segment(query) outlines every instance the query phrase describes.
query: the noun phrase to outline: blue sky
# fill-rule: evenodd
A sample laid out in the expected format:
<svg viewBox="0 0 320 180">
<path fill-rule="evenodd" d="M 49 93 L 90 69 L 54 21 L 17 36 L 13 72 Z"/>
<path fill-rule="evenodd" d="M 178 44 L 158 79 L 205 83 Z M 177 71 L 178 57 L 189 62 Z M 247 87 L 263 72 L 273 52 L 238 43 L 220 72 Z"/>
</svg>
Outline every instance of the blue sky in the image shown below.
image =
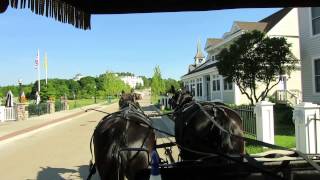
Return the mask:
<svg viewBox="0 0 320 180">
<path fill-rule="evenodd" d="M 244 9 L 201 12 L 167 13 L 121 15 L 92 15 L 92 30 L 88 31 L 77 29 L 70 25 L 60 23 L 52 19 L 36 15 L 29 10 L 18 10 L 9 8 L 6 12 L 0 15 L 0 86 L 17 84 L 18 79 L 22 78 L 24 83 L 34 82 L 36 77 L 34 66 L 37 51 L 39 47 L 42 62 L 44 52 L 48 53 L 49 69 L 49 78 L 71 78 L 78 73 L 85 75 L 96 76 L 106 71 L 131 72 L 137 75 L 143 75 L 151 77 L 155 66 L 160 65 L 163 77 L 178 79 L 186 73 L 188 64 L 193 63 L 193 58 L 195 54 L 197 41 L 200 37 L 203 48 L 207 37 L 214 37 L 220 38 L 224 32 L 229 31 L 234 21 L 258 21 L 280 9 Z M 44 72 L 41 77 L 44 78 Z"/>
</svg>

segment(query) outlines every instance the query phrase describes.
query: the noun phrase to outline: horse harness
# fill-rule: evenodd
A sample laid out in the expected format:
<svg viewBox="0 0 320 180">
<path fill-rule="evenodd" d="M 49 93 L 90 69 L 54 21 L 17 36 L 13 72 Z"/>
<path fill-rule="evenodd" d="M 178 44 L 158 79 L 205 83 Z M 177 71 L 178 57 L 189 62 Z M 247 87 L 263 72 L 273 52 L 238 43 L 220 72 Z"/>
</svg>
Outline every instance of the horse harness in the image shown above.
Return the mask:
<svg viewBox="0 0 320 180">
<path fill-rule="evenodd" d="M 116 118 L 117 117 L 122 120 L 126 120 L 125 131 L 126 133 L 123 134 L 128 134 L 130 123 L 134 123 L 150 129 L 143 139 L 141 146 L 138 148 L 130 148 L 128 147 L 120 149 L 118 152 L 117 158 L 120 160 L 119 158 L 121 157 L 120 154 L 123 151 L 136 151 L 136 153 L 128 160 L 128 164 L 138 155 L 140 151 L 144 151 L 148 152 L 142 147 L 144 146 L 146 141 L 150 134 L 154 130 L 151 125 L 150 121 L 146 120 L 149 119 L 144 113 L 140 107 L 139 107 L 135 104 L 131 102 L 128 102 L 129 106 L 126 108 L 116 112 L 109 114 L 99 122 L 95 129 L 90 141 L 90 150 L 92 158 L 93 160 L 92 148 L 92 144 L 94 135 L 97 128 L 100 125 L 105 121 L 112 117 L 112 116 Z M 87 180 L 91 179 L 92 175 L 96 173 L 95 163 L 92 162 L 92 160 L 90 161 L 89 170 L 90 172 L 87 178 Z M 126 142 L 127 137 L 123 137 L 124 142 Z M 118 168 L 118 179 L 119 177 L 119 166 Z M 149 162 L 149 158 L 148 156 L 148 160 Z M 136 120 L 131 120 L 134 119 Z M 135 121 L 138 120 L 140 121 Z"/>
</svg>

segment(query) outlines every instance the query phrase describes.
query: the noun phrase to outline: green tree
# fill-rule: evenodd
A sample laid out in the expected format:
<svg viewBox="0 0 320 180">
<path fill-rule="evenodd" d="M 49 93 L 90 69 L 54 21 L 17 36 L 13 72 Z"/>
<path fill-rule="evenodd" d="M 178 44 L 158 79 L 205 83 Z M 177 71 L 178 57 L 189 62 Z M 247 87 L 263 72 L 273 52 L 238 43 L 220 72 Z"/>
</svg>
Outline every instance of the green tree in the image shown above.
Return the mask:
<svg viewBox="0 0 320 180">
<path fill-rule="evenodd" d="M 169 78 L 164 80 L 165 86 L 165 92 L 169 92 L 171 90 L 171 86 L 172 86 L 176 89 L 180 89 L 182 87 L 180 82 L 174 79 Z"/>
<path fill-rule="evenodd" d="M 254 31 L 244 34 L 232 43 L 229 48 L 226 48 L 221 51 L 218 56 L 217 66 L 219 73 L 225 77 L 227 81 L 234 81 L 239 88 L 242 94 L 245 94 L 252 104 L 265 99 L 272 88 L 276 86 L 280 82 L 279 75 L 286 74 L 290 74 L 290 72 L 296 68 L 296 64 L 298 61 L 293 55 L 290 50 L 291 45 L 282 37 L 269 37 L 259 31 Z M 257 91 L 258 85 L 261 91 Z"/>
<path fill-rule="evenodd" d="M 79 80 L 80 88 L 81 86 L 81 91 L 80 93 L 82 98 L 90 98 L 94 96 L 96 90 L 95 87 L 97 88 L 96 83 L 96 81 L 94 77 L 88 76 L 86 77 L 84 77 Z"/>
<path fill-rule="evenodd" d="M 131 91 L 130 90 L 130 87 L 123 82 L 119 77 L 114 74 L 116 73 L 108 73 L 107 71 L 107 73 L 100 75 L 98 79 L 97 80 L 98 92 L 99 90 L 99 95 L 108 96 L 114 96 L 118 94 L 123 90 L 127 92 Z"/>
<path fill-rule="evenodd" d="M 151 85 L 151 78 L 148 78 L 144 76 L 139 76 L 142 78 L 143 82 L 143 88 L 149 88 Z"/>
<path fill-rule="evenodd" d="M 161 94 L 162 93 L 164 93 L 165 89 L 165 85 L 163 80 L 162 79 L 160 68 L 161 67 L 157 66 L 154 68 L 154 72 L 151 82 L 151 89 L 152 95 L 157 96 Z"/>
</svg>

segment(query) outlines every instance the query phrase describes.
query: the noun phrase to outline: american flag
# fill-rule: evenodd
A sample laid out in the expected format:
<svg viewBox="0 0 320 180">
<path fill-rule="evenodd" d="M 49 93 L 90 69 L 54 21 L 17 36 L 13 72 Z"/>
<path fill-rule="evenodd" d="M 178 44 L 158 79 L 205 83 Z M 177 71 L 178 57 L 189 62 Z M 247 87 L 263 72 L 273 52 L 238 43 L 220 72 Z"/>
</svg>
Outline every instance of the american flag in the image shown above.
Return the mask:
<svg viewBox="0 0 320 180">
<path fill-rule="evenodd" d="M 39 50 L 38 49 L 37 55 L 35 61 L 35 69 L 38 69 L 39 68 L 40 60 L 39 54 Z"/>
</svg>

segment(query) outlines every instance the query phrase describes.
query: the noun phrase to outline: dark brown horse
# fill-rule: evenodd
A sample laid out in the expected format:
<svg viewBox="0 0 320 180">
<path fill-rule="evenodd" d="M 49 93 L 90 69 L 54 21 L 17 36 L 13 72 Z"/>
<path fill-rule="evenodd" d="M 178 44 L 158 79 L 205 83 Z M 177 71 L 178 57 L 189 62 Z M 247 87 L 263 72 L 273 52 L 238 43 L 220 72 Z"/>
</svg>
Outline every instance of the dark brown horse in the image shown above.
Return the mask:
<svg viewBox="0 0 320 180">
<path fill-rule="evenodd" d="M 113 113 L 103 118 L 96 128 L 93 134 L 95 164 L 102 180 L 123 180 L 125 177 L 129 180 L 134 179 L 135 173 L 140 170 L 148 167 L 148 157 L 155 145 L 156 141 L 154 130 L 150 128 L 151 123 L 132 100 L 128 99 L 123 99 L 123 104 L 121 110 L 115 113 Z M 136 150 L 128 150 L 128 148 L 136 148 Z M 145 150 L 143 151 L 136 151 L 138 150 Z"/>
<path fill-rule="evenodd" d="M 197 102 L 193 100 L 191 94 L 185 91 L 180 92 L 175 92 L 174 95 L 170 101 L 171 106 L 174 108 L 173 118 L 175 122 L 175 130 L 176 142 L 184 148 L 181 148 L 181 158 L 184 160 L 195 160 L 203 157 L 204 156 L 190 151 L 191 150 L 210 153 L 219 152 L 227 154 L 240 154 L 244 153 L 244 141 L 241 139 L 233 137 L 228 134 L 221 131 L 213 122 L 214 119 L 222 128 L 237 136 L 243 136 L 242 127 L 242 122 L 240 116 L 233 110 L 229 108 L 224 104 L 219 102 L 218 103 L 206 102 Z"/>
<path fill-rule="evenodd" d="M 119 108 L 122 109 L 129 106 L 130 102 L 132 105 L 132 103 L 136 105 L 138 107 L 140 107 L 139 103 L 136 101 L 138 100 L 136 94 L 134 92 L 128 93 L 126 93 L 123 91 L 120 97 L 119 102 Z"/>
</svg>

